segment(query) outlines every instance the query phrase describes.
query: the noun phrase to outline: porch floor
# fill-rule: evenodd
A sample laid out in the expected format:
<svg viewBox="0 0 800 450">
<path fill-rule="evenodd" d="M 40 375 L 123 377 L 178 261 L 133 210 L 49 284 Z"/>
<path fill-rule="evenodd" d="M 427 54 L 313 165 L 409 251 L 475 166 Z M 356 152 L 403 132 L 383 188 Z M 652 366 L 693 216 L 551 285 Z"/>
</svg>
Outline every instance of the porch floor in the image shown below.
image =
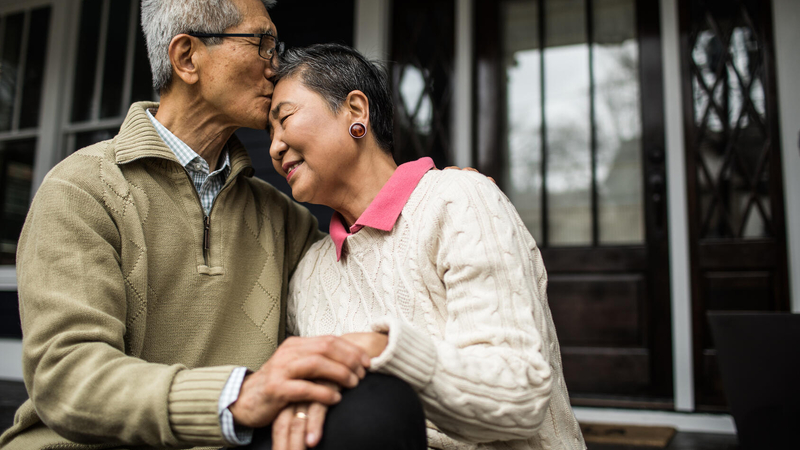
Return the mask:
<svg viewBox="0 0 800 450">
<path fill-rule="evenodd" d="M 737 438 L 733 435 L 701 433 L 678 432 L 671 441 L 665 450 L 739 450 Z M 0 380 L 0 433 L 11 426 L 16 409 L 27 399 L 27 394 L 22 382 Z M 652 447 L 646 447 L 588 444 L 589 450 L 652 450 Z"/>
</svg>

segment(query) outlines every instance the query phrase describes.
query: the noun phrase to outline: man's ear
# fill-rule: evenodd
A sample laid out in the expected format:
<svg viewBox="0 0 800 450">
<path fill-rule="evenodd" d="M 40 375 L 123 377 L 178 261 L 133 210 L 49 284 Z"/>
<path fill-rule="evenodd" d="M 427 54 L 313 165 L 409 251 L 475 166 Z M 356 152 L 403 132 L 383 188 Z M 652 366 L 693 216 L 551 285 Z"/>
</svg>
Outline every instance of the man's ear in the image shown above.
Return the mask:
<svg viewBox="0 0 800 450">
<path fill-rule="evenodd" d="M 172 39 L 168 48 L 168 54 L 172 67 L 173 73 L 185 83 L 190 85 L 195 83 L 199 80 L 198 70 L 195 59 L 198 48 L 201 45 L 199 39 L 183 34 L 179 34 Z"/>
<path fill-rule="evenodd" d="M 369 118 L 369 100 L 363 92 L 359 90 L 354 90 L 349 93 L 345 101 L 345 106 L 350 115 L 352 122 L 360 122 L 368 126 Z"/>
</svg>

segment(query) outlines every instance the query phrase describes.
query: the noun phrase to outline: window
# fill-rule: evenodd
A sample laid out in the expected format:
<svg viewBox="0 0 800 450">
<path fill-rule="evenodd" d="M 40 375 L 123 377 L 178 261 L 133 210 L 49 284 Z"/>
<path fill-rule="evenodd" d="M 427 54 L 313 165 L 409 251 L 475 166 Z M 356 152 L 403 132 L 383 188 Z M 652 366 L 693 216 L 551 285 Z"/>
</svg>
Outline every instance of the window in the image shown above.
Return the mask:
<svg viewBox="0 0 800 450">
<path fill-rule="evenodd" d="M 17 242 L 27 211 L 31 195 L 37 140 L 39 136 L 39 108 L 42 96 L 46 50 L 50 25 L 51 7 L 45 6 L 0 15 L 0 265 L 14 264 Z"/>
<path fill-rule="evenodd" d="M 139 2 L 130 0 L 82 0 L 73 73 L 71 82 L 70 97 L 66 99 L 68 122 L 64 128 L 65 156 L 83 147 L 115 136 L 132 102 L 155 99 L 144 39 L 139 24 Z"/>
</svg>

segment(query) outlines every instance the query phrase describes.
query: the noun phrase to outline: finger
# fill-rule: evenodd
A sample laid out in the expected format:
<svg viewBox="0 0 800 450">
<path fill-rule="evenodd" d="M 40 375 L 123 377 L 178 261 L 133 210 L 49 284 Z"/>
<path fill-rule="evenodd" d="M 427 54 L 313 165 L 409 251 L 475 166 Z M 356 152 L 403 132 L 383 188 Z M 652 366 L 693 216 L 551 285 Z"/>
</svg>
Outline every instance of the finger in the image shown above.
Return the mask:
<svg viewBox="0 0 800 450">
<path fill-rule="evenodd" d="M 488 177 L 489 180 L 495 184 L 497 184 L 497 183 L 493 177 Z"/>
<path fill-rule="evenodd" d="M 453 169 L 458 170 L 461 168 L 457 166 L 448 166 L 444 168 L 447 169 Z"/>
<path fill-rule="evenodd" d="M 335 382 L 343 387 L 352 388 L 358 384 L 359 378 L 349 367 L 320 355 L 312 355 L 298 359 L 287 364 L 286 369 L 286 377 L 292 379 L 320 379 L 329 380 Z"/>
<path fill-rule="evenodd" d="M 306 450 L 305 442 L 306 430 L 308 420 L 307 405 L 302 405 L 297 407 L 296 411 L 292 418 L 290 431 L 288 439 L 288 446 L 289 450 Z"/>
<path fill-rule="evenodd" d="M 338 388 L 334 388 L 306 380 L 288 380 L 283 383 L 281 396 L 283 400 L 290 403 L 303 402 L 319 402 L 328 405 L 332 405 L 338 403 L 341 399 L 341 395 L 338 391 Z"/>
<path fill-rule="evenodd" d="M 470 167 L 466 167 L 468 168 L 464 168 L 463 170 L 474 172 L 478 172 L 478 170 L 474 168 Z"/>
<path fill-rule="evenodd" d="M 331 336 L 322 336 L 310 338 L 294 338 L 287 340 L 288 360 L 294 360 L 299 356 L 317 354 L 345 365 L 350 368 L 355 373 L 359 367 L 365 367 L 369 365 L 370 360 L 365 351 L 360 347 L 339 337 Z"/>
<path fill-rule="evenodd" d="M 272 450 L 288 450 L 288 444 L 289 434 L 293 416 L 295 412 L 295 407 L 290 405 L 282 410 L 278 415 L 272 425 L 272 437 L 273 443 Z"/>
<path fill-rule="evenodd" d="M 321 440 L 324 422 L 328 407 L 325 405 L 314 401 L 308 408 L 308 422 L 306 426 L 306 445 L 309 447 L 315 447 Z"/>
</svg>

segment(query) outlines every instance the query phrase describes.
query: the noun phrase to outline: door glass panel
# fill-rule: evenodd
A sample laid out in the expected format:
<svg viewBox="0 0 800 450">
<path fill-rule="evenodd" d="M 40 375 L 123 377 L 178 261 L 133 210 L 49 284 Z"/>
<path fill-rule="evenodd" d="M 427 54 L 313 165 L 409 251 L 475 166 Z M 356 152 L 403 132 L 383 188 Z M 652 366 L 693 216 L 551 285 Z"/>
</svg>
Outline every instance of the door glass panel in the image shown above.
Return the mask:
<svg viewBox="0 0 800 450">
<path fill-rule="evenodd" d="M 696 173 L 701 223 L 700 235 L 701 239 L 763 238 L 774 234 L 770 204 L 769 184 L 771 142 L 767 138 L 765 107 L 763 47 L 752 27 L 751 18 L 743 5 L 738 4 L 735 8 L 714 10 L 714 14 L 702 12 L 699 5 L 693 13 L 692 33 L 690 69 L 692 77 L 693 108 L 696 140 L 691 146 L 696 155 L 697 167 Z"/>
<path fill-rule="evenodd" d="M 32 11 L 29 32 L 25 72 L 21 103 L 20 122 L 20 129 L 38 127 L 41 96 L 44 77 L 45 59 L 49 34 L 50 12 L 50 7 L 36 9 Z"/>
<path fill-rule="evenodd" d="M 15 261 L 17 242 L 27 212 L 31 194 L 31 187 L 36 139 L 31 139 L 0 142 L 0 265 L 13 265 Z"/>
<path fill-rule="evenodd" d="M 20 56 L 24 22 L 24 13 L 19 13 L 0 18 L 4 27 L 2 39 L 2 60 L 0 60 L 0 131 L 6 131 L 11 130 L 14 111 L 14 106 L 16 98 L 18 71 L 21 60 Z"/>
<path fill-rule="evenodd" d="M 591 166 L 589 89 L 590 85 L 589 57 L 584 0 L 545 0 L 546 19 L 544 60 L 545 84 L 544 90 L 547 157 L 547 179 L 549 244 L 554 246 L 567 245 L 580 245 L 587 246 L 592 244 Z"/>
<path fill-rule="evenodd" d="M 506 80 L 506 163 L 503 185 L 532 234 L 543 247 L 564 247 L 632 244 L 641 245 L 644 241 L 644 219 L 638 38 L 636 32 L 635 0 L 513 0 L 504 2 L 501 12 Z"/>
<path fill-rule="evenodd" d="M 392 3 L 392 55 L 391 74 L 395 110 L 394 117 L 394 156 L 398 164 L 429 155 L 439 167 L 452 164 L 451 131 L 452 87 L 454 56 L 454 22 L 455 4 L 453 0 L 406 0 Z"/>
<path fill-rule="evenodd" d="M 595 0 L 593 4 L 594 41 L 593 45 L 594 113 L 596 131 L 599 238 L 601 244 L 615 244 L 640 243 L 644 241 L 643 186 L 641 139 L 641 117 L 639 83 L 639 60 L 636 30 L 635 0 Z"/>
<path fill-rule="evenodd" d="M 506 134 L 509 165 L 504 182 L 505 190 L 534 238 L 539 242 L 543 242 L 542 229 L 542 131 L 541 58 L 539 31 L 539 1 L 516 1 L 505 3 L 501 11 L 504 33 L 505 54 L 507 71 Z"/>
</svg>

